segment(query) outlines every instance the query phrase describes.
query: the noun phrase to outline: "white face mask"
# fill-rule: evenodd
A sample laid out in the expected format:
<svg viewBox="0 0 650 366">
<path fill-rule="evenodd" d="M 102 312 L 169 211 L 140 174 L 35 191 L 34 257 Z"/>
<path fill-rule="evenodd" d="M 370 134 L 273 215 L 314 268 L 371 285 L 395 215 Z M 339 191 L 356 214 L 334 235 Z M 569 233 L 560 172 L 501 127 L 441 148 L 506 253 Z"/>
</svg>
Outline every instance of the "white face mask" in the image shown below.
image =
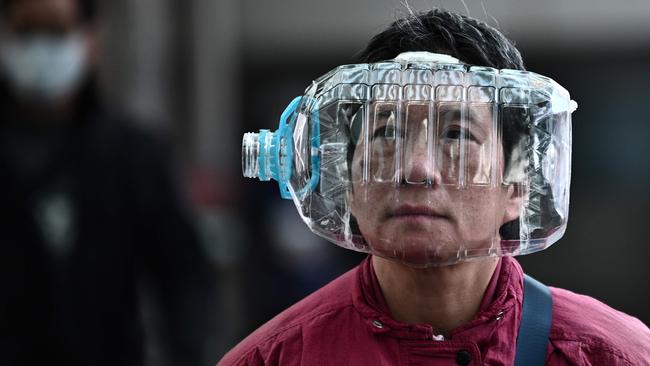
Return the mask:
<svg viewBox="0 0 650 366">
<path fill-rule="evenodd" d="M 0 65 L 14 92 L 20 97 L 39 100 L 45 102 L 54 102 L 72 93 L 82 80 L 86 70 L 86 50 L 83 35 L 76 33 L 64 36 L 34 35 L 30 36 L 5 38 L 0 46 Z"/>
</svg>

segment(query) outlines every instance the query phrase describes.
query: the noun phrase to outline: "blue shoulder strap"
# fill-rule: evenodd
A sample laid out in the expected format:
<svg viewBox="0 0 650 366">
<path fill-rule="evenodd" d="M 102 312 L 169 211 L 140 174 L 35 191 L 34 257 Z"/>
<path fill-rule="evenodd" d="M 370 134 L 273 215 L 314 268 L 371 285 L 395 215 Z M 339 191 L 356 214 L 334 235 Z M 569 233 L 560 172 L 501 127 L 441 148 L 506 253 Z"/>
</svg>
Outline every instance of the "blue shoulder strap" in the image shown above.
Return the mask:
<svg viewBox="0 0 650 366">
<path fill-rule="evenodd" d="M 517 341 L 515 361 L 515 365 L 519 366 L 524 365 L 544 365 L 552 318 L 552 299 L 550 291 L 548 287 L 527 275 L 524 275 L 524 293 L 522 314 Z"/>
</svg>

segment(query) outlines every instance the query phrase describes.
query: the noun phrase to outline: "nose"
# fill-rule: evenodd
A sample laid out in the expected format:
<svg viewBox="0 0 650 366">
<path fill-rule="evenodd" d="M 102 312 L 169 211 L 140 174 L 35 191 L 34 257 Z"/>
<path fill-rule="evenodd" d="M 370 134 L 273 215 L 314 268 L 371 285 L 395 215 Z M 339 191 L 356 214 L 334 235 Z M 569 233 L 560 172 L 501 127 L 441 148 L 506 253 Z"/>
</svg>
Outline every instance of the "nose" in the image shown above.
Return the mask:
<svg viewBox="0 0 650 366">
<path fill-rule="evenodd" d="M 434 147 L 431 130 L 427 118 L 417 121 L 412 121 L 406 124 L 402 150 L 401 179 L 402 183 L 418 185 L 433 185 L 438 184 L 442 181 L 440 172 L 434 163 Z"/>
</svg>

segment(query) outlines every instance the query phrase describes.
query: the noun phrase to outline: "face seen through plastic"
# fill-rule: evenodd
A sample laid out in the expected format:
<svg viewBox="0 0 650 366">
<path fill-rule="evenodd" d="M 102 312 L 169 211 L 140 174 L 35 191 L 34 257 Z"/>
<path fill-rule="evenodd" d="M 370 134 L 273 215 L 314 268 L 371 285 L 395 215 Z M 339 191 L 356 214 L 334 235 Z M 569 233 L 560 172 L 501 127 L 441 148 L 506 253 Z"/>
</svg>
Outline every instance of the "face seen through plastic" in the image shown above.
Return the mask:
<svg viewBox="0 0 650 366">
<path fill-rule="evenodd" d="M 486 254 L 500 245 L 499 229 L 501 225 L 518 217 L 521 197 L 514 185 L 502 185 L 503 165 L 503 148 L 498 136 L 493 103 L 471 104 L 456 102 L 432 104 L 427 102 L 415 103 L 374 102 L 370 105 L 369 122 L 362 130 L 355 148 L 351 168 L 353 191 L 350 198 L 352 213 L 356 219 L 361 233 L 375 254 L 395 259 L 414 266 L 423 266 L 429 263 L 453 264 L 462 253 Z"/>
</svg>

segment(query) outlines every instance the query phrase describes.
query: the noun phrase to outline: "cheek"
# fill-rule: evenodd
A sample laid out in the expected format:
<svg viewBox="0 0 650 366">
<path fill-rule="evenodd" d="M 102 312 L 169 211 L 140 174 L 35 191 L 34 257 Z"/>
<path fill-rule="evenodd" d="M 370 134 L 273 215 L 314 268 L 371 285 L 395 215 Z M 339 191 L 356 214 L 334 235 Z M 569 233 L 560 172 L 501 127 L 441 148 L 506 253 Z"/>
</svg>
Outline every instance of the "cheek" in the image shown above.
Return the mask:
<svg viewBox="0 0 650 366">
<path fill-rule="evenodd" d="M 488 231 L 501 221 L 505 208 L 503 194 L 500 188 L 494 189 L 484 189 L 470 189 L 454 191 L 450 192 L 450 196 L 455 204 L 452 208 L 457 214 L 461 230 L 471 230 L 475 229 Z"/>
<path fill-rule="evenodd" d="M 350 205 L 351 213 L 355 218 L 362 235 L 367 241 L 377 243 L 379 238 L 388 235 L 386 221 L 387 214 L 390 204 L 394 198 L 394 188 L 392 185 L 380 184 L 363 185 L 356 182 L 353 186 L 353 193 L 351 195 Z"/>
<path fill-rule="evenodd" d="M 379 216 L 384 209 L 387 197 L 391 196 L 391 189 L 395 189 L 392 187 L 387 187 L 387 185 L 366 185 L 357 182 L 352 184 L 352 192 L 350 193 L 349 200 L 352 214 L 358 219 L 373 218 Z"/>
</svg>

